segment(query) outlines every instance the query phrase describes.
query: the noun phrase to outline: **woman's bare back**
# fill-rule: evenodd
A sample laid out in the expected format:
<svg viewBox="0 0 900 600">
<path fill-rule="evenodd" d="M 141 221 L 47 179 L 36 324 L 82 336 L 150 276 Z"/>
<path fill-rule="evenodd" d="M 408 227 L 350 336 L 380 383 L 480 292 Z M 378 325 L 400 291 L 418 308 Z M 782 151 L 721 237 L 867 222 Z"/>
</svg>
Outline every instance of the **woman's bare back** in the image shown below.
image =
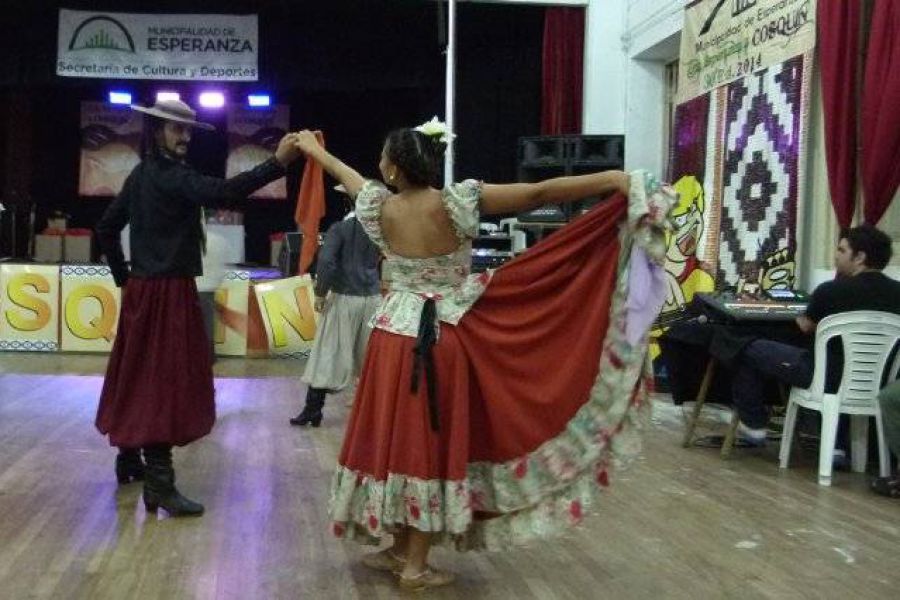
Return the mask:
<svg viewBox="0 0 900 600">
<path fill-rule="evenodd" d="M 429 189 L 404 192 L 391 196 L 383 204 L 381 218 L 382 233 L 392 253 L 409 258 L 426 258 L 449 254 L 457 250 L 460 242 L 443 202 L 442 194 L 439 190 Z"/>
</svg>

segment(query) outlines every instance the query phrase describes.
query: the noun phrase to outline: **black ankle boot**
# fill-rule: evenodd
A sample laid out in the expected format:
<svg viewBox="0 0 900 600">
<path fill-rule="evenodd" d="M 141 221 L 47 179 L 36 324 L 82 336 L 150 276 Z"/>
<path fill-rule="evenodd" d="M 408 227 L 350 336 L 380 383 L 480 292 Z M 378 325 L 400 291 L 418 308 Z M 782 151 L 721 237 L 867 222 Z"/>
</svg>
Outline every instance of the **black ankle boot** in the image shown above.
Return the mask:
<svg viewBox="0 0 900 600">
<path fill-rule="evenodd" d="M 116 458 L 115 470 L 118 483 L 122 485 L 143 480 L 145 475 L 144 463 L 141 460 L 140 449 L 124 448 L 119 448 L 119 453 Z"/>
<path fill-rule="evenodd" d="M 144 485 L 143 498 L 146 510 L 155 513 L 160 506 L 173 517 L 186 516 L 201 516 L 204 511 L 204 506 L 181 495 L 175 487 L 175 473 L 172 465 L 171 446 L 156 446 L 143 449 L 146 462 L 146 475 Z"/>
<path fill-rule="evenodd" d="M 325 401 L 327 390 L 320 388 L 314 388 L 310 387 L 307 394 L 304 408 L 300 414 L 289 421 L 291 425 L 301 426 L 310 425 L 313 427 L 319 427 L 323 417 L 322 411 Z"/>
</svg>

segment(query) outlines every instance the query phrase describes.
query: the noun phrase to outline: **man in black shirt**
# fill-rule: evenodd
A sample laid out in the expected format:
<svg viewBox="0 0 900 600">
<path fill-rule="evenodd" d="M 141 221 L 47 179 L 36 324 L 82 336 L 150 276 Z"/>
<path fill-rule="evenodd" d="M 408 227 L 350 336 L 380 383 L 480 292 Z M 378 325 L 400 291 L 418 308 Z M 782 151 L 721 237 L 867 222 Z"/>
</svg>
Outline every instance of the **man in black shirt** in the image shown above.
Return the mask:
<svg viewBox="0 0 900 600">
<path fill-rule="evenodd" d="M 153 108 L 132 107 L 148 115 L 145 125 L 145 155 L 127 179 L 120 194 L 114 199 L 96 227 L 97 238 L 117 285 L 123 288 L 118 330 L 110 357 L 95 424 L 120 451 L 115 470 L 120 484 L 144 478 L 143 500 L 148 512 L 161 507 L 174 516 L 203 514 L 203 506 L 182 496 L 176 488 L 171 452 L 172 445 L 183 446 L 209 433 L 215 420 L 212 364 L 195 280 L 202 272 L 201 254 L 205 244 L 202 208 L 234 204 L 266 184 L 283 176 L 287 165 L 300 156 L 290 133 L 283 137 L 273 157 L 249 171 L 227 180 L 203 175 L 184 162 L 193 128 L 213 129 L 196 121 L 196 114 L 185 102 L 160 100 Z M 126 224 L 131 226 L 131 266 L 126 265 L 119 234 Z M 146 469 L 139 455 L 142 448 Z"/>
<path fill-rule="evenodd" d="M 883 275 L 882 270 L 888 263 L 892 255 L 891 238 L 873 226 L 863 225 L 842 232 L 835 254 L 836 278 L 817 287 L 811 296 L 804 315 L 797 317 L 797 325 L 801 331 L 809 336 L 811 346 L 817 323 L 827 316 L 848 311 L 865 310 L 883 311 L 900 314 L 900 282 Z M 812 352 L 808 349 L 763 339 L 758 339 L 748 344 L 744 350 L 733 377 L 733 401 L 741 422 L 740 432 L 748 441 L 761 443 L 765 440 L 766 428 L 769 417 L 763 394 L 765 376 L 790 385 L 805 388 L 811 384 L 814 365 Z M 837 388 L 841 370 L 835 363 L 842 361 L 842 357 L 830 350 L 828 388 Z"/>
</svg>

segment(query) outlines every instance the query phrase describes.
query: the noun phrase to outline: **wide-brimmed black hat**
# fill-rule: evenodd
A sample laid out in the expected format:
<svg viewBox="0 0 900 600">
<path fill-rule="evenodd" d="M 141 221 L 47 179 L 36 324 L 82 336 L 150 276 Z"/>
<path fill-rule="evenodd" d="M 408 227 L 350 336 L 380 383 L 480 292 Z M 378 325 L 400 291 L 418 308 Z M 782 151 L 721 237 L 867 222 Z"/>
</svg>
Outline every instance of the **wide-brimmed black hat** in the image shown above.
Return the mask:
<svg viewBox="0 0 900 600">
<path fill-rule="evenodd" d="M 170 99 L 158 100 L 153 107 L 146 107 L 138 105 L 132 105 L 131 108 L 135 110 L 151 116 L 170 121 L 182 123 L 198 128 L 209 131 L 215 130 L 215 127 L 210 124 L 197 121 L 196 118 L 197 113 L 187 104 L 180 100 Z"/>
</svg>

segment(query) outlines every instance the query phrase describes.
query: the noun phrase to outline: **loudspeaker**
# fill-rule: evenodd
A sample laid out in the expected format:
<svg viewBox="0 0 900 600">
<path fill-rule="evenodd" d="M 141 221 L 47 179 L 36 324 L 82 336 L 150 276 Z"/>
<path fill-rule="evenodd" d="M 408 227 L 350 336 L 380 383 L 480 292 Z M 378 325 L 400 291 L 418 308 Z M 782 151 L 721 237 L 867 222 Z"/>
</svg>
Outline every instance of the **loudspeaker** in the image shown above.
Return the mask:
<svg viewBox="0 0 900 600">
<path fill-rule="evenodd" d="M 578 175 L 613 169 L 622 169 L 624 165 L 625 139 L 623 135 L 557 135 L 545 136 L 520 137 L 518 141 L 518 157 L 517 174 L 519 182 L 534 182 L 554 177 Z M 519 216 L 521 221 L 544 222 L 555 222 L 566 221 L 594 205 L 600 200 L 596 196 L 561 206 L 544 206 Z"/>
<path fill-rule="evenodd" d="M 283 277 L 289 277 L 297 274 L 298 270 L 298 264 L 302 242 L 302 232 L 285 232 L 283 242 L 279 256 L 278 265 L 280 271 Z"/>
</svg>

